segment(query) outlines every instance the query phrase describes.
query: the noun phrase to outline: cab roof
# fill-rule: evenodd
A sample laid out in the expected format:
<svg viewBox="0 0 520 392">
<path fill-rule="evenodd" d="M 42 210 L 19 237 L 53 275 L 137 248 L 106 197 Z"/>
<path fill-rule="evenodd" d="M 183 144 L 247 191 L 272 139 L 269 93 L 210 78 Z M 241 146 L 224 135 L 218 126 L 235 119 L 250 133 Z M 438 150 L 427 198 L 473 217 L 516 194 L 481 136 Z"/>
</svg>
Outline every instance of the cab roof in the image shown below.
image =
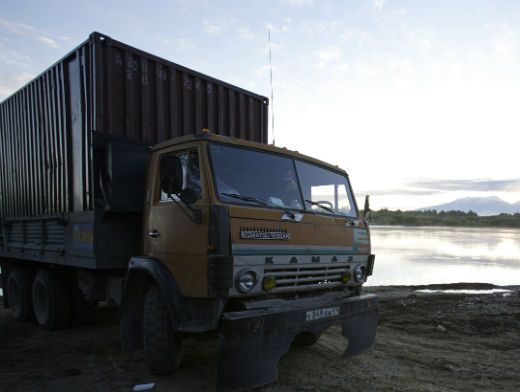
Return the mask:
<svg viewBox="0 0 520 392">
<path fill-rule="evenodd" d="M 290 150 L 284 147 L 278 147 L 273 145 L 260 143 L 232 137 L 213 134 L 214 133 L 199 133 L 197 134 L 189 135 L 176 138 L 165 141 L 152 146 L 151 151 L 158 151 L 173 146 L 194 142 L 206 141 L 211 142 L 215 142 L 242 147 L 246 147 L 256 149 L 287 156 L 294 158 L 312 162 L 318 165 L 327 167 L 335 171 L 339 171 L 347 175 L 346 171 L 337 166 L 305 155 L 293 150 Z"/>
</svg>

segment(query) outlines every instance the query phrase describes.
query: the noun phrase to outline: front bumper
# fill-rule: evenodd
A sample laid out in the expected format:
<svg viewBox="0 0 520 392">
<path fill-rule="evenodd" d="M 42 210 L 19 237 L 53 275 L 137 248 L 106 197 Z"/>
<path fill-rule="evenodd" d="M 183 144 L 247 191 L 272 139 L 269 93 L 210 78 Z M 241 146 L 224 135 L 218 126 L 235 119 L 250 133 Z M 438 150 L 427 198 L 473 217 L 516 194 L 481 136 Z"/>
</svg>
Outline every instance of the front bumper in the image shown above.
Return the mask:
<svg viewBox="0 0 520 392">
<path fill-rule="evenodd" d="M 327 329 L 333 325 L 342 325 L 342 333 L 348 340 L 348 345 L 345 351 L 344 357 L 355 355 L 370 349 L 374 343 L 379 312 L 379 298 L 373 294 L 354 297 L 334 296 L 316 300 L 312 298 L 294 301 L 279 301 L 263 308 L 227 313 L 223 315 L 220 333 L 220 351 L 218 381 L 218 391 L 228 391 L 265 384 L 276 380 L 278 375 L 278 361 L 288 350 L 295 337 L 302 332 L 309 332 L 318 337 Z"/>
</svg>

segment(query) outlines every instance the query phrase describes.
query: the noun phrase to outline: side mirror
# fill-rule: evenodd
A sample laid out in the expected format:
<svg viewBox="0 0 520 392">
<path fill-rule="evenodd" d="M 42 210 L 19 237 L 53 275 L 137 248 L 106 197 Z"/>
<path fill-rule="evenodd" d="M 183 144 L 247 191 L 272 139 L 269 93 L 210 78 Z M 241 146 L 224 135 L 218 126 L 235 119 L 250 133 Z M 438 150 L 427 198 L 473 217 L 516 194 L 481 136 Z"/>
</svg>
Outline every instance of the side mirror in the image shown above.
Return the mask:
<svg viewBox="0 0 520 392">
<path fill-rule="evenodd" d="M 366 195 L 365 198 L 363 214 L 363 219 L 367 220 L 369 219 L 370 211 L 369 195 Z"/>
<path fill-rule="evenodd" d="M 169 195 L 173 194 L 177 195 L 181 192 L 182 188 L 182 165 L 179 157 L 172 155 L 166 155 L 161 158 L 160 165 L 160 183 L 162 191 Z"/>
<path fill-rule="evenodd" d="M 185 188 L 180 192 L 179 197 L 185 204 L 190 205 L 194 203 L 198 199 L 198 195 L 196 191 L 192 188 Z"/>
</svg>

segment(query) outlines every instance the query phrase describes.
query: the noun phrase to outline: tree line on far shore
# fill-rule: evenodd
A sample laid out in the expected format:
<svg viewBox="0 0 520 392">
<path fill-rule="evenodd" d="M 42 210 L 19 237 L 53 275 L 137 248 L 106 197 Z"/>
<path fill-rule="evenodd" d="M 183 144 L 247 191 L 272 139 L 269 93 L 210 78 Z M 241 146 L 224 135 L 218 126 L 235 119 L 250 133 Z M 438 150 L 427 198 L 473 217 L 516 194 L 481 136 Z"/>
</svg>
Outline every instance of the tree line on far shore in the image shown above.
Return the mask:
<svg viewBox="0 0 520 392">
<path fill-rule="evenodd" d="M 370 223 L 377 225 L 394 225 L 417 226 L 454 226 L 477 227 L 520 227 L 520 213 L 510 214 L 502 214 L 490 216 L 480 216 L 472 211 L 467 212 L 459 211 L 438 211 L 434 210 L 418 211 L 400 211 L 402 210 L 393 211 L 386 209 L 382 209 L 377 211 L 371 211 Z"/>
</svg>

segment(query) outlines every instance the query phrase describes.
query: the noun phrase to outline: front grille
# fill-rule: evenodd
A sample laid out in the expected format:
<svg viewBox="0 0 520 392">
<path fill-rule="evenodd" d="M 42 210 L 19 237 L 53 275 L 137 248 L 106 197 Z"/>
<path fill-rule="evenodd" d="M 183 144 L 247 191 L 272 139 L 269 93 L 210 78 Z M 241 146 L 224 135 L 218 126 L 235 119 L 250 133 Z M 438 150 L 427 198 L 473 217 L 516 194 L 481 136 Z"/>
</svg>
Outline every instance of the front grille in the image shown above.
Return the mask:
<svg viewBox="0 0 520 392">
<path fill-rule="evenodd" d="M 341 279 L 344 273 L 350 271 L 350 266 L 334 264 L 332 265 L 323 265 L 309 266 L 308 264 L 304 266 L 292 267 L 285 266 L 273 267 L 264 270 L 264 276 L 270 275 L 275 277 L 276 281 L 276 287 L 272 292 L 280 292 L 299 291 L 307 289 L 321 289 L 345 286 Z"/>
</svg>

